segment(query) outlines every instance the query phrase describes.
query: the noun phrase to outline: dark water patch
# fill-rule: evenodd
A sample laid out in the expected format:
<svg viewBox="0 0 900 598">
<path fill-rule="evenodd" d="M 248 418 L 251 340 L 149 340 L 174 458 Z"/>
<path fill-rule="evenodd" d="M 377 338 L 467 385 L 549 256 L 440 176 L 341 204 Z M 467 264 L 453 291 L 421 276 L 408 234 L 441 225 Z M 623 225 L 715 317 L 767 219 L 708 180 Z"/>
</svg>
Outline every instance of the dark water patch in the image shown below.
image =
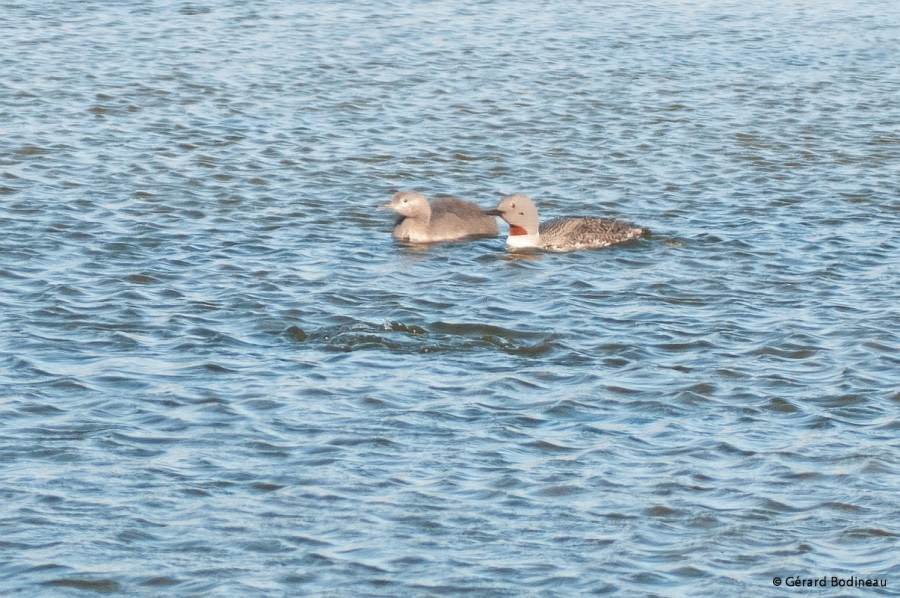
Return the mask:
<svg viewBox="0 0 900 598">
<path fill-rule="evenodd" d="M 848 540 L 859 540 L 875 538 L 890 538 L 895 537 L 899 534 L 880 528 L 852 528 L 847 530 L 843 533 L 843 537 Z"/>
<path fill-rule="evenodd" d="M 61 588 L 78 590 L 102 594 L 111 594 L 119 592 L 124 589 L 119 582 L 109 579 L 97 579 L 93 580 L 74 578 L 60 578 L 43 582 L 43 586 L 51 588 Z"/>
<path fill-rule="evenodd" d="M 792 413 L 798 413 L 799 409 L 789 401 L 778 398 L 771 398 L 764 407 L 768 410 L 777 413 L 785 414 Z"/>
<path fill-rule="evenodd" d="M 536 343 L 522 342 L 531 339 L 541 339 L 542 335 L 501 330 L 489 326 L 447 325 L 439 322 L 426 328 L 395 322 L 386 322 L 381 326 L 359 323 L 311 332 L 303 339 L 323 344 L 327 350 L 341 352 L 384 350 L 392 352 L 441 353 L 466 353 L 487 350 L 498 350 L 508 354 L 536 357 L 547 354 L 559 348 L 552 338 Z"/>
<path fill-rule="evenodd" d="M 289 326 L 285 331 L 285 336 L 290 340 L 294 342 L 301 342 L 305 341 L 308 337 L 308 335 L 303 329 L 296 326 Z"/>
<path fill-rule="evenodd" d="M 168 588 L 179 585 L 183 582 L 177 578 L 166 576 L 154 576 L 138 581 L 139 585 L 155 588 Z"/>
</svg>

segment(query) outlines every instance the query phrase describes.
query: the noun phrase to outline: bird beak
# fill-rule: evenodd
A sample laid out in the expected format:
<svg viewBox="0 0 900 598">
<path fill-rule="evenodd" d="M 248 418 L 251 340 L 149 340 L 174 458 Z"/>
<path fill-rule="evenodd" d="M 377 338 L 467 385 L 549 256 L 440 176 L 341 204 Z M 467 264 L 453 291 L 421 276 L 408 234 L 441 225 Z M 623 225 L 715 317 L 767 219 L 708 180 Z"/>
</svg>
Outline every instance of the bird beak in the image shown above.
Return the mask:
<svg viewBox="0 0 900 598">
<path fill-rule="evenodd" d="M 392 207 L 392 202 L 389 202 L 376 206 L 380 209 L 391 209 Z"/>
<path fill-rule="evenodd" d="M 504 212 L 498 209 L 494 209 L 490 210 L 485 210 L 482 212 L 486 215 L 491 216 L 497 216 L 502 217 L 504 213 Z"/>
</svg>

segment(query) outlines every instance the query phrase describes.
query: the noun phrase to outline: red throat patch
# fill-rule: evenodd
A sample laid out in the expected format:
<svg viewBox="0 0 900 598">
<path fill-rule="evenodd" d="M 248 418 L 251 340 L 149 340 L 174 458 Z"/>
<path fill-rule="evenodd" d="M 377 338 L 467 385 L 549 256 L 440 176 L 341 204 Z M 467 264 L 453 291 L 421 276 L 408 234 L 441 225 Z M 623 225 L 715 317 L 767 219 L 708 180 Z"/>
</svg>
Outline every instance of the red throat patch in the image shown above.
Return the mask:
<svg viewBox="0 0 900 598">
<path fill-rule="evenodd" d="M 510 225 L 509 230 L 509 236 L 519 236 L 528 234 L 525 228 L 520 226 L 514 225 Z"/>
</svg>

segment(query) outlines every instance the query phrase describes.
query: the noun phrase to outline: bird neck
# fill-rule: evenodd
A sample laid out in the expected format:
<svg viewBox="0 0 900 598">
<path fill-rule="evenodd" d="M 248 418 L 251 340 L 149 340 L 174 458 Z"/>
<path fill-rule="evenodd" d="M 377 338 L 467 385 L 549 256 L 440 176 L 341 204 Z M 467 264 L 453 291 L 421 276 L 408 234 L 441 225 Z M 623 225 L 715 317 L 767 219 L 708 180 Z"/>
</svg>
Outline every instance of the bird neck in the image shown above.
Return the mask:
<svg viewBox="0 0 900 598">
<path fill-rule="evenodd" d="M 513 248 L 538 247 L 540 240 L 540 234 L 528 234 L 525 230 L 520 227 L 510 227 L 510 232 L 507 241 L 507 246 Z M 520 229 L 524 232 L 518 233 L 513 231 L 514 228 Z"/>
<path fill-rule="evenodd" d="M 412 222 L 415 222 L 421 225 L 426 226 L 430 225 L 431 215 L 431 210 L 426 208 L 422 210 L 418 210 L 408 216 L 405 217 Z"/>
</svg>

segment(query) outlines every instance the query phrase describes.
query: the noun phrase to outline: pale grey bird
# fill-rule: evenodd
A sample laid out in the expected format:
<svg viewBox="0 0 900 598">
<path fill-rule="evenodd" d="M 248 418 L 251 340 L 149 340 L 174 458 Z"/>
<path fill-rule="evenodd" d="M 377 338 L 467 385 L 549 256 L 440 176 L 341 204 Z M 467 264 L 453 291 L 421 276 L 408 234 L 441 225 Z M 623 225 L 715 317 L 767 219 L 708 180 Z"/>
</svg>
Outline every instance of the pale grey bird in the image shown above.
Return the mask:
<svg viewBox="0 0 900 598">
<path fill-rule="evenodd" d="M 641 237 L 648 237 L 651 231 L 617 220 L 594 217 L 566 217 L 558 218 L 539 224 L 538 211 L 532 200 L 524 194 L 518 193 L 502 197 L 496 209 L 485 211 L 487 215 L 499 216 L 509 224 L 509 234 L 506 245 L 511 249 L 535 248 L 553 251 L 569 251 L 588 248 L 599 248 Z"/>
<path fill-rule="evenodd" d="M 390 209 L 399 214 L 392 235 L 399 240 L 415 243 L 426 243 L 455 240 L 470 237 L 496 236 L 499 232 L 496 219 L 484 213 L 482 209 L 473 203 L 445 195 L 429 204 L 424 195 L 415 191 L 397 191 L 393 196 L 391 201 L 378 207 L 385 209 Z"/>
</svg>

